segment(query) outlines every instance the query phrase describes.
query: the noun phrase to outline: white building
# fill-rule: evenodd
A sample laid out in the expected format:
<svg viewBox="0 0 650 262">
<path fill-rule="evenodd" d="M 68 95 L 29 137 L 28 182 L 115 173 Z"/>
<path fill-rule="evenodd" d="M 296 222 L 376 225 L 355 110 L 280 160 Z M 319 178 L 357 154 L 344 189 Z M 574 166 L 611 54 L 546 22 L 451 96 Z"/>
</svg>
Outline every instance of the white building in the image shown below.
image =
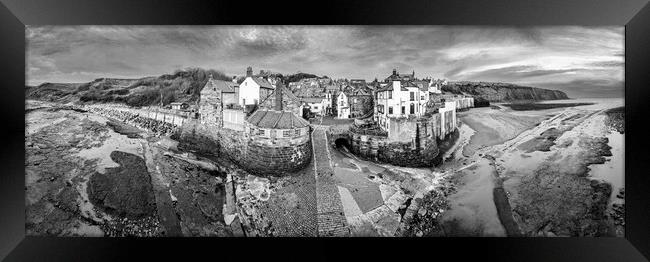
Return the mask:
<svg viewBox="0 0 650 262">
<path fill-rule="evenodd" d="M 443 84 L 446 84 L 446 80 L 444 83 L 441 81 L 434 81 L 432 78 L 429 83 L 429 87 L 428 89 L 429 93 L 437 94 L 441 94 L 442 93 L 441 88 Z"/>
<path fill-rule="evenodd" d="M 456 104 L 455 100 L 450 102 L 445 102 L 443 107 L 439 107 L 438 111 L 440 115 L 440 131 L 439 138 L 442 139 L 448 134 L 452 132 L 457 128 L 456 108 Z"/>
<path fill-rule="evenodd" d="M 251 105 L 255 105 L 269 96 L 274 90 L 274 86 L 270 82 L 263 78 L 253 76 L 251 67 L 248 66 L 245 80 L 239 85 L 239 104 L 242 106 Z"/>
<path fill-rule="evenodd" d="M 348 97 L 345 93 L 346 92 L 339 92 L 336 103 L 337 109 L 337 118 L 349 118 L 350 116 L 350 107 Z"/>
<path fill-rule="evenodd" d="M 409 81 L 405 81 L 393 80 L 377 90 L 377 95 L 375 121 L 382 127 L 387 128 L 388 126 L 387 118 L 392 117 L 407 117 L 411 116 L 420 117 L 426 112 L 426 105 L 429 100 L 428 89 L 423 90 L 416 85 Z"/>
<path fill-rule="evenodd" d="M 328 105 L 328 99 L 325 97 L 302 97 L 304 98 L 300 98 L 303 103 L 304 106 L 309 106 L 310 110 L 310 112 L 315 114 L 318 115 L 324 115 L 331 104 L 331 100 Z"/>
</svg>

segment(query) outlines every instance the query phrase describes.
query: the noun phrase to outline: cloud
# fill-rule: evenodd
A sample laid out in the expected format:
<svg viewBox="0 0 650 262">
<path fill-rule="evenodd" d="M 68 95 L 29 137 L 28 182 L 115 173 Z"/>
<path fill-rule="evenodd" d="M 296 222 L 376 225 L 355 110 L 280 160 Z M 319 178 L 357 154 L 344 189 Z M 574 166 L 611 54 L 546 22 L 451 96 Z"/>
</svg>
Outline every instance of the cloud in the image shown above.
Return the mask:
<svg viewBox="0 0 650 262">
<path fill-rule="evenodd" d="M 491 69 L 475 72 L 465 74 L 466 77 L 474 79 L 485 79 L 490 81 L 511 80 L 523 79 L 527 78 L 536 77 L 575 72 L 582 69 L 540 69 L 536 66 L 522 65 L 517 66 L 513 66 Z"/>
<path fill-rule="evenodd" d="M 571 97 L 578 97 L 601 98 L 613 97 L 617 98 L 624 97 L 624 82 L 616 80 L 592 79 L 576 79 L 568 82 L 553 82 L 540 85 L 542 87 L 561 90 L 567 93 Z"/>
<path fill-rule="evenodd" d="M 163 74 L 187 67 L 201 67 L 221 70 L 229 74 L 243 75 L 247 66 L 284 73 L 306 72 L 338 78 L 384 79 L 395 68 L 402 73 L 410 73 L 414 70 L 418 77 L 443 77 L 453 80 L 484 80 L 554 86 L 574 89 L 587 95 L 598 90 L 610 91 L 616 86 L 591 83 L 592 89 L 581 88 L 588 79 L 613 83 L 623 81 L 624 48 L 622 27 L 586 27 L 564 26 L 560 27 L 446 26 L 28 26 L 26 30 L 27 44 L 27 73 L 31 83 L 62 81 L 89 81 L 100 76 L 138 77 Z"/>
</svg>

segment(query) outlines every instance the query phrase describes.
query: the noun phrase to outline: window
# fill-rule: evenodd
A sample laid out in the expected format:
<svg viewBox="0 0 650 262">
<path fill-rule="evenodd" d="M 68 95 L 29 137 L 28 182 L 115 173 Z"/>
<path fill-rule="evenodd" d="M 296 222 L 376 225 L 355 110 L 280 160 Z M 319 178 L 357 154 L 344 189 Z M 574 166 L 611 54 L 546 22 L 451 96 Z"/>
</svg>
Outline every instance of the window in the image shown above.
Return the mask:
<svg viewBox="0 0 650 262">
<path fill-rule="evenodd" d="M 265 134 L 265 130 L 263 129 L 259 129 L 258 128 L 257 133 L 259 136 L 264 136 Z"/>
<path fill-rule="evenodd" d="M 420 100 L 424 100 L 425 98 L 425 96 L 423 94 L 420 99 Z"/>
<path fill-rule="evenodd" d="M 392 99 L 392 91 L 388 91 L 388 98 L 391 99 Z"/>
<path fill-rule="evenodd" d="M 410 114 L 414 114 L 415 112 L 415 108 L 414 104 L 410 104 Z"/>
<path fill-rule="evenodd" d="M 301 134 L 300 129 L 296 129 L 294 133 L 295 133 L 295 136 L 300 136 L 300 132 Z"/>
<path fill-rule="evenodd" d="M 291 133 L 290 130 L 283 130 L 282 134 L 283 134 L 282 136 L 286 138 L 289 137 L 290 137 Z"/>
<path fill-rule="evenodd" d="M 410 92 L 410 101 L 414 101 L 415 100 L 415 96 L 414 92 Z"/>
<path fill-rule="evenodd" d="M 401 114 L 405 114 L 405 106 L 402 106 L 401 109 Z"/>
<path fill-rule="evenodd" d="M 391 107 L 393 106 L 389 107 L 388 112 L 389 114 L 393 114 L 393 107 Z"/>
</svg>

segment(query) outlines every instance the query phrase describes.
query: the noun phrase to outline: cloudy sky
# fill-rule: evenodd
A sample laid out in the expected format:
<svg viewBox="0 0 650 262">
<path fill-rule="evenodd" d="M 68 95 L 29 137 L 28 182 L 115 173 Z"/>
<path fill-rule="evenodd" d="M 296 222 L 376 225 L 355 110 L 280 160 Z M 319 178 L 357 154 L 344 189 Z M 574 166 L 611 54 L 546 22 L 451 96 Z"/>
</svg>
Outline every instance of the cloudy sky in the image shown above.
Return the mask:
<svg viewBox="0 0 650 262">
<path fill-rule="evenodd" d="M 261 27 L 245 26 L 28 26 L 26 30 L 27 42 L 27 81 L 30 86 L 46 82 L 87 82 L 100 77 L 133 78 L 159 75 L 190 67 L 210 68 L 222 71 L 229 75 L 244 75 L 247 66 L 252 66 L 256 73 L 261 69 L 287 74 L 301 71 L 336 78 L 384 79 L 396 67 L 401 74 L 415 71 L 417 77 L 430 77 L 457 80 L 508 82 L 565 91 L 571 97 L 622 97 L 624 88 L 624 27 L 477 27 L 455 26 L 268 26 Z"/>
</svg>

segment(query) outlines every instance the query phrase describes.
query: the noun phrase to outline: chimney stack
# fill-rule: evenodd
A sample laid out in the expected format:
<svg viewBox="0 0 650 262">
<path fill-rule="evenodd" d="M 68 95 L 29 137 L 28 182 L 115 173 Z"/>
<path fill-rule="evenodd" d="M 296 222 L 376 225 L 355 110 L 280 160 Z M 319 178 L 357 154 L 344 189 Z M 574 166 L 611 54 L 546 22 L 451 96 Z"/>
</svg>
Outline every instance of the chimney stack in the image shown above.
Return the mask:
<svg viewBox="0 0 650 262">
<path fill-rule="evenodd" d="M 281 81 L 278 81 L 278 82 L 275 89 L 275 100 L 276 98 L 275 105 L 275 110 L 280 111 L 284 110 L 283 109 L 283 100 L 282 93 L 283 85 Z"/>
<path fill-rule="evenodd" d="M 397 70 L 395 69 L 393 69 L 393 75 L 397 75 Z"/>
<path fill-rule="evenodd" d="M 247 69 L 246 74 L 247 77 L 252 77 L 253 74 L 252 67 L 249 66 Z"/>
</svg>

